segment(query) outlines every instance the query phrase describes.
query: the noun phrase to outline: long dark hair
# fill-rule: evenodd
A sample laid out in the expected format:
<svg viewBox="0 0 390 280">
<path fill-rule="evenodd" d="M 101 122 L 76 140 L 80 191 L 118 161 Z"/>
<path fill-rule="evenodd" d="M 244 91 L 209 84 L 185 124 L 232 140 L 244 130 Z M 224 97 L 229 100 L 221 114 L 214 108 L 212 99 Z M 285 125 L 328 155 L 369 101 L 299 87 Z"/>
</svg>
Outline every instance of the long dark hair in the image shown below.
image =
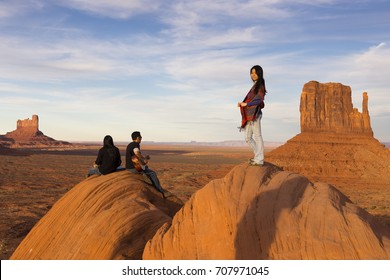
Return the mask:
<svg viewBox="0 0 390 280">
<path fill-rule="evenodd" d="M 104 136 L 103 145 L 107 150 L 108 154 L 110 157 L 110 158 L 114 160 L 116 156 L 117 152 L 116 153 L 116 148 L 113 142 L 113 138 L 109 135 Z"/>
<path fill-rule="evenodd" d="M 250 73 L 252 73 L 252 70 L 255 69 L 255 71 L 258 77 L 258 79 L 255 85 L 255 87 L 254 89 L 256 94 L 258 93 L 261 86 L 263 86 L 264 90 L 264 95 L 265 95 L 267 91 L 266 90 L 265 81 L 263 75 L 263 70 L 261 66 L 257 65 L 256 65 L 251 68 Z"/>
<path fill-rule="evenodd" d="M 107 147 L 112 147 L 114 146 L 113 139 L 110 135 L 106 135 L 104 138 L 103 142 L 103 146 L 109 148 Z"/>
</svg>

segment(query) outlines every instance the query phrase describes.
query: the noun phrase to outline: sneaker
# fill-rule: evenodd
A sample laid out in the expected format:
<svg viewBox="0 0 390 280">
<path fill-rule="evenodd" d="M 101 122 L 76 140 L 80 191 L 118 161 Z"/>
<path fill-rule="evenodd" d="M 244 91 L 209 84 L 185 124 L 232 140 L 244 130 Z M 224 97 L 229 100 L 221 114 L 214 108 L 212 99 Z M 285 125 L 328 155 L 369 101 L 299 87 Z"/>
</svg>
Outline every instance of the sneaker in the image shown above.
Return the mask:
<svg viewBox="0 0 390 280">
<path fill-rule="evenodd" d="M 252 160 L 249 164 L 253 166 L 263 166 L 263 163 L 257 163 L 253 161 Z"/>
<path fill-rule="evenodd" d="M 170 191 L 164 190 L 163 189 L 162 196 L 165 200 L 166 198 L 172 196 L 172 193 L 168 192 Z"/>
</svg>

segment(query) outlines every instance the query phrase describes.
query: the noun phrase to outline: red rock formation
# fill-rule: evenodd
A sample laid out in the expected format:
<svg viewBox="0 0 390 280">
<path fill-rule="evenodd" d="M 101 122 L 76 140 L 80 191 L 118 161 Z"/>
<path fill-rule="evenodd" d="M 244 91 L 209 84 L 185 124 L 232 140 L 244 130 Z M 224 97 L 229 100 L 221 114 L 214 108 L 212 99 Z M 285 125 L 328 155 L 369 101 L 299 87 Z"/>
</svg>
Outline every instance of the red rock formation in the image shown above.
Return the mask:
<svg viewBox="0 0 390 280">
<path fill-rule="evenodd" d="M 33 115 L 31 120 L 29 119 L 21 120 L 17 120 L 17 127 L 14 131 L 6 133 L 7 134 L 1 137 L 4 139 L 0 139 L 4 146 L 14 147 L 29 146 L 33 146 L 37 147 L 44 146 L 68 146 L 72 144 L 64 141 L 58 141 L 54 139 L 43 134 L 39 129 L 39 119 L 37 115 Z"/>
<path fill-rule="evenodd" d="M 357 178 L 390 179 L 390 151 L 381 144 L 373 137 L 368 109 L 368 99 L 367 92 L 363 93 L 362 114 L 352 107 L 350 87 L 337 83 L 329 83 L 323 84 L 312 81 L 305 84 L 302 91 L 300 108 L 301 114 L 301 133 L 266 155 L 267 160 L 287 170 L 303 174 L 312 178 L 313 176 L 320 177 Z"/>
<path fill-rule="evenodd" d="M 170 221 L 176 211 L 182 206 L 182 202 L 174 196 L 169 197 L 165 201 L 154 188 L 144 183 L 141 176 L 124 171 L 102 176 L 93 176 L 83 181 L 77 185 L 61 198 L 43 218 L 38 222 L 21 243 L 12 255 L 10 259 L 140 259 L 146 242 L 152 237 L 160 226 Z"/>
<path fill-rule="evenodd" d="M 330 185 L 323 183 L 312 184 L 308 179 L 300 175 L 280 170 L 277 166 L 254 167 L 243 164 L 233 169 L 225 178 L 213 181 L 195 193 L 185 205 L 175 216 L 171 224 L 167 222 L 146 245 L 143 255 L 143 259 L 390 259 L 390 233 L 373 221 L 372 216 L 352 203 L 346 196 Z"/>
<path fill-rule="evenodd" d="M 361 113 L 355 108 L 353 108 L 351 94 L 351 87 L 337 83 L 326 83 L 324 84 L 312 81 L 305 84 L 302 90 L 300 107 L 301 119 L 301 132 L 327 132 L 364 134 L 372 136 L 373 134 L 370 124 L 370 118 L 368 110 L 368 97 L 367 92 L 363 93 L 363 112 Z"/>
<path fill-rule="evenodd" d="M 37 115 L 33 115 L 31 120 L 29 119 L 21 120 L 17 120 L 17 127 L 15 131 L 9 132 L 5 135 L 5 137 L 10 138 L 17 141 L 31 141 L 33 138 L 38 137 L 43 135 L 43 133 L 39 131 L 39 119 Z"/>
<path fill-rule="evenodd" d="M 365 132 L 369 135 L 373 136 L 373 134 L 371 126 L 369 113 L 368 108 L 368 96 L 367 92 L 365 92 L 363 93 L 362 110 L 362 114 L 363 128 L 363 132 Z"/>
<path fill-rule="evenodd" d="M 18 120 L 17 123 L 17 129 L 23 129 L 30 130 L 34 132 L 40 131 L 39 130 L 39 119 L 37 115 L 32 115 L 32 119 Z"/>
<path fill-rule="evenodd" d="M 317 82 L 309 82 L 303 86 L 301 98 L 301 133 L 289 140 L 283 145 L 266 154 L 266 160 L 281 167 L 285 170 L 296 172 L 307 176 L 310 180 L 330 182 L 345 192 L 357 203 L 361 195 L 366 195 L 371 192 L 377 198 L 370 204 L 361 205 L 380 218 L 390 229 L 390 220 L 388 216 L 386 197 L 389 197 L 390 177 L 390 150 L 373 137 L 368 109 L 368 98 L 367 93 L 363 93 L 362 113 L 352 108 L 350 88 L 337 83 L 321 84 Z M 378 204 L 378 199 L 381 195 L 383 203 Z"/>
<path fill-rule="evenodd" d="M 384 180 L 388 182 L 390 179 L 390 150 L 386 148 L 376 139 L 366 135 L 327 133 L 310 133 L 306 132 L 298 135 L 289 140 L 283 145 L 273 150 L 266 155 L 267 160 L 287 170 L 302 174 L 311 178 L 318 178 L 322 180 L 330 177 L 339 178 L 345 178 L 368 179 L 372 181 Z"/>
</svg>

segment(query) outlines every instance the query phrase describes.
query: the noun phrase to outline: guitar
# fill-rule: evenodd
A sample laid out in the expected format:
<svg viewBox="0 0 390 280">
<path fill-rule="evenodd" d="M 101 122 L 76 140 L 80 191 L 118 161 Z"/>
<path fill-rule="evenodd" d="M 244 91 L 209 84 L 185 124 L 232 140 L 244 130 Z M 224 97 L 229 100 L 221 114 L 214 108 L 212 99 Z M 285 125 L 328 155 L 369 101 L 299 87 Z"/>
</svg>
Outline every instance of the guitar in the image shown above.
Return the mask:
<svg viewBox="0 0 390 280">
<path fill-rule="evenodd" d="M 133 162 L 134 167 L 138 172 L 142 172 L 145 168 L 146 164 L 143 163 L 142 160 L 141 160 L 135 155 L 134 154 L 131 158 L 132 164 Z M 146 159 L 150 158 L 147 155 Z"/>
</svg>

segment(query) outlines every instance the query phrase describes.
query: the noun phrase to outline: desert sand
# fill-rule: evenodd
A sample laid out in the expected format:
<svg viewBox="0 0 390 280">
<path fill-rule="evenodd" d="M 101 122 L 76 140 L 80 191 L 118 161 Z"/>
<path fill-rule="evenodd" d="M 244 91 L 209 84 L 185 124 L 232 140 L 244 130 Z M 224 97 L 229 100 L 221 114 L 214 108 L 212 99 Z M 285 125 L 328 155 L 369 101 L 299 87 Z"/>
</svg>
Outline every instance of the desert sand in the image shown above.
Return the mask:
<svg viewBox="0 0 390 280">
<path fill-rule="evenodd" d="M 18 153 L 0 155 L 0 216 L 2 217 L 0 227 L 0 247 L 1 259 L 8 259 L 19 244 L 31 229 L 63 195 L 84 179 L 87 171 L 95 159 L 99 146 L 90 146 L 85 148 L 59 151 L 27 150 Z M 214 147 L 155 145 L 143 145 L 144 152 L 151 155 L 150 167 L 157 171 L 162 185 L 184 202 L 188 201 L 193 193 L 214 179 L 222 178 L 237 165 L 247 161 L 251 154 L 248 147 Z M 339 180 L 335 178 L 321 178 L 322 181 L 333 183 L 340 190 L 353 202 L 375 216 L 378 221 L 390 229 L 390 189 L 379 184 L 372 184 L 351 178 Z M 120 146 L 123 163 L 125 146 Z"/>
</svg>

